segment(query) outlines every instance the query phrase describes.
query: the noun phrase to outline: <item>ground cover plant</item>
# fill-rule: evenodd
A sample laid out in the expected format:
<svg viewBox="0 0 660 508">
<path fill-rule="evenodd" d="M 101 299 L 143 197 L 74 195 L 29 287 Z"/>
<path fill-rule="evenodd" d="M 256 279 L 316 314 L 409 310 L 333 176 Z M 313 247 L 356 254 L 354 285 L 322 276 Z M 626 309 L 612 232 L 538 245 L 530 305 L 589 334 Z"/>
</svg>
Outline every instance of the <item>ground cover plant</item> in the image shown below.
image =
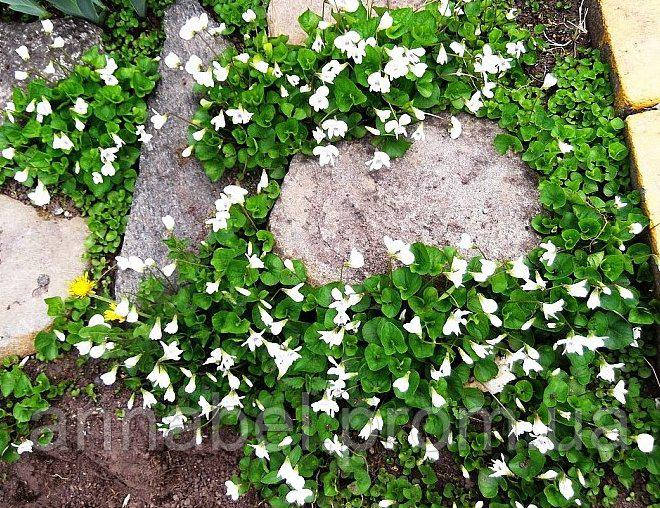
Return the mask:
<svg viewBox="0 0 660 508">
<path fill-rule="evenodd" d="M 658 499 L 658 414 L 650 385 L 657 383 L 651 362 L 658 309 L 650 291 L 654 258 L 640 236 L 648 224 L 631 183 L 622 120 L 615 115 L 607 70 L 596 50 L 563 59 L 538 87 L 526 76 L 523 65 L 535 63 L 537 41 L 515 24 L 515 14 L 502 1 L 434 2 L 422 9 L 368 10 L 358 2 L 341 2 L 331 25 L 308 11 L 299 20 L 309 36 L 306 46 L 296 48 L 256 30 L 241 49 L 229 48 L 207 67 L 194 58 L 182 63 L 172 54 L 167 64 L 193 75 L 203 99 L 189 129 L 190 148 L 212 181 L 231 173 L 238 181 L 226 188 L 208 222 L 211 232 L 197 253 L 176 237 L 177 226 L 170 217 L 162 218 L 172 261 L 161 268 L 142 258 L 116 258 L 119 269 L 152 273 L 135 301 L 103 295 L 97 281 L 81 278 L 71 286 L 71 299 L 49 301 L 54 328 L 37 336 L 38 353 L 47 360 L 71 348 L 84 357 L 106 358 L 109 370 L 100 379 L 109 386 L 121 380 L 133 393 L 128 402 L 157 410 L 163 434 L 177 433 L 187 424 L 199 425 L 198 439 L 204 439 L 208 422 L 236 425 L 247 440 L 238 475 L 226 484 L 228 497 L 237 498 L 253 488 L 274 507 L 309 502 L 319 506 L 574 506 L 611 505 L 641 477 L 651 500 Z M 424 137 L 424 120 L 442 110 L 464 111 L 496 121 L 507 131 L 494 140 L 497 150 L 517 152 L 538 174 L 543 213 L 531 223 L 544 239 L 527 257 L 500 263 L 478 256 L 465 260 L 454 247 L 438 248 L 384 237 L 383 248 L 391 258 L 392 271 L 353 285 L 338 282 L 318 287 L 308 285 L 303 263 L 278 257 L 266 222 L 291 156 L 300 152 L 332 165 L 340 153 L 338 141 L 369 137 L 374 147 L 373 159 L 364 162 L 373 171 L 396 170 L 395 158 Z M 6 458 L 12 460 L 31 446 L 27 426 L 13 414 L 19 425 L 5 425 Z M 444 445 L 459 465 L 466 483 L 439 487 L 436 464 Z M 46 406 L 36 389 L 27 391 L 21 374 L 4 375 L 3 396 L 34 396 L 26 416 Z M 365 444 L 390 450 L 387 462 L 398 467 L 373 469 Z M 188 20 L 180 35 L 189 38 L 206 29 L 204 17 Z M 354 249 L 338 274 L 361 267 L 363 254 Z M 251 193 L 239 185 L 247 172 L 257 173 L 259 184 Z M 177 119 L 162 111 L 150 117 L 155 127 Z M 454 138 L 461 135 L 461 122 L 455 116 L 447 127 Z M 240 18 L 249 25 L 259 16 L 248 8 Z"/>
</svg>

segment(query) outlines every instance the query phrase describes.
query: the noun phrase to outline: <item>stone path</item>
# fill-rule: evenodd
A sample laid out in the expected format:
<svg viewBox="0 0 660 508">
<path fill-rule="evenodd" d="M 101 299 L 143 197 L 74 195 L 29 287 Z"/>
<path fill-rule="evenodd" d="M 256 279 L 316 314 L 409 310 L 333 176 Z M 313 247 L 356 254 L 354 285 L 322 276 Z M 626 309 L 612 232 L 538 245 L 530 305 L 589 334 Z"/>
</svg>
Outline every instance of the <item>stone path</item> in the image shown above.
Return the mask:
<svg viewBox="0 0 660 508">
<path fill-rule="evenodd" d="M 310 10 L 320 15 L 324 14 L 324 18 L 328 21 L 332 21 L 331 12 L 331 0 L 271 0 L 268 7 L 267 16 L 270 36 L 289 35 L 289 42 L 293 44 L 302 44 L 306 39 L 307 35 L 302 29 L 298 21 L 299 16 L 308 10 Z M 419 8 L 425 4 L 425 0 L 376 0 L 370 3 L 375 6 L 385 6 L 389 5 L 392 8 L 409 7 Z"/>
<path fill-rule="evenodd" d="M 660 106 L 660 0 L 589 0 L 588 22 L 594 44 L 604 49 L 611 64 L 613 81 L 615 88 L 615 105 L 624 114 L 629 114 L 626 119 L 626 133 L 637 184 L 642 193 L 643 203 L 651 222 L 649 229 L 652 248 L 656 254 L 660 254 L 660 170 L 660 111 L 644 111 L 648 108 Z M 660 274 L 656 274 L 656 288 L 660 296 Z"/>
<path fill-rule="evenodd" d="M 174 231 L 178 236 L 189 238 L 194 246 L 202 240 L 207 232 L 204 222 L 225 185 L 211 183 L 194 155 L 185 158 L 180 155 L 187 145 L 187 125 L 180 119 L 171 115 L 163 128 L 156 130 L 149 126 L 153 138 L 148 146 L 144 146 L 139 163 L 139 173 L 128 223 L 121 252 L 122 256 L 136 255 L 142 258 L 151 257 L 162 265 L 167 258 L 167 248 L 162 241 L 164 229 L 161 218 L 166 215 L 172 215 L 176 224 Z M 164 57 L 173 51 L 184 64 L 193 53 L 207 63 L 227 46 L 227 42 L 220 37 L 214 37 L 206 33 L 199 34 L 188 42 L 179 37 L 179 31 L 185 20 L 205 12 L 197 0 L 180 0 L 166 11 L 163 24 L 166 36 L 159 71 L 163 77 L 148 102 L 149 108 L 162 114 L 173 113 L 180 117 L 191 118 L 199 105 L 198 98 L 193 91 L 194 80 L 184 69 L 169 69 L 164 63 Z M 129 270 L 118 273 L 115 289 L 117 295 L 136 293 L 140 277 L 138 273 Z M 209 28 L 218 26 L 211 21 Z"/>
<path fill-rule="evenodd" d="M 41 22 L 23 23 L 8 23 L 0 22 L 0 75 L 0 107 L 4 108 L 5 102 L 11 99 L 13 88 L 41 75 L 51 81 L 55 81 L 64 77 L 66 69 L 72 69 L 80 60 L 81 55 L 92 46 L 101 44 L 101 28 L 79 19 L 62 18 L 52 20 L 54 27 L 51 34 L 44 33 Z M 29 60 L 25 61 L 14 50 L 22 45 L 26 46 L 29 53 Z M 17 80 L 14 71 L 25 71 L 31 77 L 27 80 Z M 53 61 L 54 73 L 50 75 L 43 70 Z M 58 37 L 62 37 L 63 47 L 53 47 Z"/>
<path fill-rule="evenodd" d="M 349 279 L 356 280 L 388 269 L 388 261 L 382 238 L 386 235 L 409 242 L 420 241 L 438 246 L 457 245 L 463 233 L 469 233 L 487 257 L 499 259 L 510 259 L 526 253 L 537 245 L 539 239 L 530 228 L 530 219 L 540 211 L 536 181 L 532 171 L 516 156 L 500 156 L 493 147 L 493 137 L 501 131 L 494 122 L 467 115 L 459 116 L 463 129 L 461 136 L 453 141 L 448 134 L 449 116 L 445 115 L 439 120 L 424 121 L 425 140 L 414 143 L 404 157 L 391 161 L 391 167 L 370 172 L 365 162 L 373 157 L 374 148 L 366 141 L 339 143 L 340 157 L 335 167 L 320 167 L 316 158 L 294 157 L 282 186 L 282 194 L 271 214 L 269 226 L 276 239 L 276 250 L 285 257 L 301 259 L 306 265 L 311 282 L 320 284 L 339 279 L 341 266 L 354 246 L 365 254 L 365 268 L 357 272 L 350 270 Z"/>
<path fill-rule="evenodd" d="M 69 282 L 83 273 L 87 264 L 81 259 L 85 251 L 84 242 L 89 233 L 84 218 L 77 217 L 69 220 L 43 216 L 37 209 L 0 194 L 0 358 L 9 354 L 24 355 L 34 352 L 33 339 L 35 334 L 51 324 L 52 320 L 47 314 L 45 298 L 67 295 Z"/>
</svg>

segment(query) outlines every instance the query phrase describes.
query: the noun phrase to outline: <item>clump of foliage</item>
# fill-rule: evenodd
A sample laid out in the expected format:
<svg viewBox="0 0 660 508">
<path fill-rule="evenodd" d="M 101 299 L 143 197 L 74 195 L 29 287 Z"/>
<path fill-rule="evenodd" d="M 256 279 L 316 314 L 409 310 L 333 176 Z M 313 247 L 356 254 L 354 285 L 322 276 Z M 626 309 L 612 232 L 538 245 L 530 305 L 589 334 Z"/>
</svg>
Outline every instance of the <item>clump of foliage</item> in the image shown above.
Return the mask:
<svg viewBox="0 0 660 508">
<path fill-rule="evenodd" d="M 157 57 L 160 53 L 165 36 L 161 27 L 161 23 L 165 10 L 172 4 L 174 0 L 147 0 L 146 5 L 146 16 L 140 16 L 133 8 L 129 0 L 110 0 L 111 9 L 103 22 L 104 29 L 103 36 L 103 46 L 106 51 L 120 53 L 125 61 L 133 61 L 140 56 L 146 56 L 152 58 Z"/>
<path fill-rule="evenodd" d="M 154 87 L 157 77 L 157 65 L 153 60 L 143 57 L 130 64 L 123 62 L 118 63 L 93 49 L 84 56 L 71 75 L 52 86 L 40 79 L 33 80 L 25 90 L 15 89 L 12 100 L 5 110 L 5 121 L 0 127 L 0 150 L 4 150 L 0 162 L 0 184 L 11 177 L 30 188 L 38 188 L 40 192 L 33 196 L 41 205 L 49 199 L 48 189 L 63 193 L 87 216 L 91 234 L 87 249 L 96 275 L 106 267 L 106 256 L 115 252 L 121 242 L 136 176 L 135 166 L 140 153 L 139 126 L 147 122 L 148 114 L 145 98 Z M 113 159 L 108 166 L 102 159 L 105 155 Z"/>
<path fill-rule="evenodd" d="M 40 373 L 33 380 L 26 373 L 16 357 L 4 357 L 0 366 L 0 456 L 4 461 L 11 462 L 17 461 L 21 453 L 32 451 L 32 442 L 22 447 L 17 443 L 12 444 L 16 435 L 27 435 L 30 430 L 33 416 L 47 409 L 50 400 L 62 395 L 66 382 L 59 385 L 52 385 L 45 374 Z M 52 433 L 46 426 L 38 434 L 35 439 L 39 445 L 46 445 L 52 440 Z"/>
<path fill-rule="evenodd" d="M 234 34 L 243 38 L 248 38 L 252 31 L 263 31 L 267 30 L 266 11 L 269 2 L 262 0 L 202 0 L 202 4 L 213 10 L 217 17 L 226 27 L 225 35 Z M 242 15 L 250 10 L 255 13 L 255 19 L 247 22 Z"/>
<path fill-rule="evenodd" d="M 75 2 L 68 0 L 49 0 L 48 3 L 50 7 L 64 14 L 84 19 L 97 24 L 102 22 L 107 13 L 107 8 L 101 0 L 76 0 Z M 0 0 L 12 10 L 21 13 L 36 16 L 42 18 L 48 17 L 49 13 L 42 5 L 42 3 L 34 0 Z M 146 0 L 126 0 L 130 3 L 131 7 L 139 16 L 144 17 L 146 13 Z"/>
</svg>

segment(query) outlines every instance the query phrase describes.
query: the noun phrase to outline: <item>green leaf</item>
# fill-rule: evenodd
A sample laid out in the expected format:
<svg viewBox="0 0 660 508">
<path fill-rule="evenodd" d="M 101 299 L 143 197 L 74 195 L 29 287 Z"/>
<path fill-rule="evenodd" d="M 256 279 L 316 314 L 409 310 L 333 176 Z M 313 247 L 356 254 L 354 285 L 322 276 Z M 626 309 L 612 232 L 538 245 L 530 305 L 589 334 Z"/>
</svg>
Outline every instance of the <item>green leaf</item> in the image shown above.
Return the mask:
<svg viewBox="0 0 660 508">
<path fill-rule="evenodd" d="M 469 387 L 463 389 L 462 395 L 462 399 L 463 403 L 469 412 L 473 413 L 481 409 L 485 402 L 485 398 L 483 392 L 476 388 Z"/>
<path fill-rule="evenodd" d="M 8 5 L 10 9 L 19 12 L 26 14 L 33 15 L 42 18 L 46 18 L 49 14 L 47 11 L 40 7 L 38 3 L 31 0 L 0 0 L 1 3 Z"/>
<path fill-rule="evenodd" d="M 385 367 L 388 363 L 387 355 L 382 347 L 374 343 L 367 344 L 365 351 L 365 358 L 367 362 L 369 369 L 373 371 L 377 371 Z"/>
<path fill-rule="evenodd" d="M 480 469 L 478 476 L 478 483 L 479 489 L 481 493 L 484 497 L 489 499 L 494 498 L 497 494 L 499 485 L 498 484 L 498 478 L 491 478 L 489 475 L 489 470 L 485 469 Z"/>
<path fill-rule="evenodd" d="M 96 6 L 104 7 L 100 0 L 46 0 L 57 9 L 62 12 L 69 15 L 85 19 L 94 23 L 100 22 L 101 18 L 97 11 Z"/>
<path fill-rule="evenodd" d="M 499 133 L 501 134 L 496 135 L 493 142 L 495 148 L 498 153 L 502 155 L 506 154 L 510 148 L 513 152 L 517 153 L 523 151 L 523 146 L 519 138 L 510 134 Z"/>
<path fill-rule="evenodd" d="M 475 363 L 474 370 L 474 375 L 477 380 L 481 382 L 486 382 L 492 379 L 497 376 L 498 372 L 498 368 L 496 364 L 491 360 L 487 359 L 481 359 Z"/>
<path fill-rule="evenodd" d="M 320 16 L 308 9 L 298 17 L 298 21 L 303 30 L 308 34 L 310 34 L 315 31 L 318 25 L 321 20 Z"/>
<path fill-rule="evenodd" d="M 606 346 L 611 349 L 621 349 L 631 344 L 634 338 L 632 327 L 628 322 L 611 312 L 607 312 L 597 311 L 589 322 L 589 330 L 597 336 L 607 337 L 604 341 Z"/>
<path fill-rule="evenodd" d="M 367 98 L 358 88 L 352 80 L 345 75 L 341 74 L 335 79 L 334 94 L 337 106 L 341 112 L 347 112 L 354 106 L 366 102 Z"/>
<path fill-rule="evenodd" d="M 397 352 L 401 354 L 405 353 L 408 349 L 405 342 L 403 333 L 400 328 L 391 322 L 387 321 L 382 321 L 379 327 L 378 334 L 385 352 L 388 355 L 392 355 Z"/>
</svg>

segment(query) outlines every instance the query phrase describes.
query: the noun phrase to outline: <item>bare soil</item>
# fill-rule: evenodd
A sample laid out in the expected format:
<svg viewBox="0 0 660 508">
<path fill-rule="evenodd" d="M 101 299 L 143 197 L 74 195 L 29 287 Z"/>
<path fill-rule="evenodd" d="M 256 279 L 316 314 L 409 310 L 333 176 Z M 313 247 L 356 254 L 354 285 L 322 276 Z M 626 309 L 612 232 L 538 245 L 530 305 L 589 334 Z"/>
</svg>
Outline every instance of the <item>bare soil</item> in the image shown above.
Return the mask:
<svg viewBox="0 0 660 508">
<path fill-rule="evenodd" d="M 191 446 L 195 439 L 192 432 L 185 433 L 178 440 L 164 440 L 153 424 L 153 416 L 146 412 L 133 418 L 119 418 L 116 409 L 125 408 L 129 393 L 124 389 L 103 386 L 98 377 L 108 368 L 101 362 L 88 362 L 82 367 L 78 366 L 73 354 L 69 354 L 55 362 L 44 366 L 32 361 L 27 367 L 34 373 L 44 370 L 53 384 L 74 379 L 74 387 L 84 387 L 91 382 L 95 384 L 96 401 L 84 394 L 74 397 L 68 393 L 55 402 L 46 419 L 56 415 L 54 442 L 61 442 L 58 446 L 35 448 L 33 453 L 24 454 L 18 462 L 11 465 L 0 463 L 0 507 L 98 507 L 121 507 L 129 495 L 126 508 L 155 507 L 164 508 L 220 506 L 230 508 L 260 507 L 258 497 L 252 491 L 234 503 L 226 496 L 224 483 L 238 472 L 238 462 L 243 454 L 241 441 L 231 429 L 219 429 L 218 438 L 231 445 L 228 449 L 213 449 L 210 436 L 199 446 Z M 141 404 L 139 397 L 136 406 Z"/>
</svg>

